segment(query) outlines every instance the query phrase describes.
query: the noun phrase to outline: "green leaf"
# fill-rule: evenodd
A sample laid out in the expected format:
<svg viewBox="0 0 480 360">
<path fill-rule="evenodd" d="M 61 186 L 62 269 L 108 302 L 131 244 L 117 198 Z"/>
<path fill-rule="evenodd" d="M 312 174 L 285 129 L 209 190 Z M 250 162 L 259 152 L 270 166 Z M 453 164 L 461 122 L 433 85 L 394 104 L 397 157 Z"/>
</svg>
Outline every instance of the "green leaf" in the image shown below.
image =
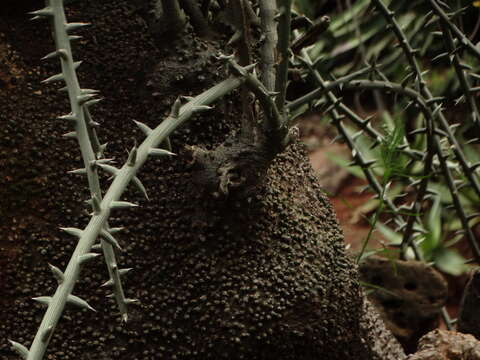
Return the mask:
<svg viewBox="0 0 480 360">
<path fill-rule="evenodd" d="M 465 263 L 466 260 L 459 254 L 455 251 L 450 249 L 443 248 L 436 252 L 434 259 L 435 265 L 442 271 L 449 274 L 457 276 L 468 271 L 469 267 Z"/>
<path fill-rule="evenodd" d="M 384 139 L 380 145 L 380 159 L 383 166 L 383 182 L 385 183 L 395 176 L 402 176 L 406 175 L 404 165 L 405 161 L 405 157 L 398 147 L 404 142 L 405 134 L 404 124 L 401 117 L 399 116 L 392 118 L 388 112 L 382 113 L 383 122 L 382 126 L 385 133 Z"/>
<path fill-rule="evenodd" d="M 438 195 L 434 200 L 433 204 L 428 214 L 427 223 L 427 229 L 429 232 L 428 236 L 434 247 L 438 246 L 441 242 L 442 227 L 441 212 L 440 202 L 440 198 Z"/>
<path fill-rule="evenodd" d="M 401 243 L 402 239 L 402 238 L 401 234 L 394 231 L 387 226 L 380 222 L 378 222 L 377 225 L 378 229 L 385 238 L 392 244 L 397 245 Z"/>
<path fill-rule="evenodd" d="M 352 161 L 341 156 L 331 152 L 326 152 L 326 157 L 333 162 L 338 165 L 344 168 L 350 173 L 356 177 L 360 178 L 365 179 L 365 176 L 363 172 L 359 166 L 351 166 L 347 165 Z"/>
</svg>

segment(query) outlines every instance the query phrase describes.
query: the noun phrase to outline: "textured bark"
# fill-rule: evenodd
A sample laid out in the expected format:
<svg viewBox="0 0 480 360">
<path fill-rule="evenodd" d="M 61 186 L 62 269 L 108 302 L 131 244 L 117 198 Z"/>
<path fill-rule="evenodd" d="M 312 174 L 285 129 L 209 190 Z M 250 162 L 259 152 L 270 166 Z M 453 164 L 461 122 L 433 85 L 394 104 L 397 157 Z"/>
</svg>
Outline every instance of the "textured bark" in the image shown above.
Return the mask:
<svg viewBox="0 0 480 360">
<path fill-rule="evenodd" d="M 97 286 L 106 280 L 105 265 L 100 261 L 86 267 L 74 293 L 87 299 L 98 313 L 68 310 L 54 334 L 48 353 L 51 359 L 303 359 L 402 359 L 403 353 L 372 309 L 364 304 L 355 266 L 346 254 L 341 232 L 330 204 L 322 192 L 310 167 L 303 146 L 295 143 L 262 167 L 262 174 L 245 195 L 214 197 L 210 189 L 195 181 L 203 170 L 192 165 L 190 146 L 207 150 L 216 148 L 239 129 L 240 115 L 238 93 L 220 102 L 213 112 L 198 116 L 172 137 L 173 150 L 179 156 L 150 161 L 140 175 L 151 197 L 147 203 L 134 191 L 124 196 L 142 205 L 140 209 L 118 211 L 111 219 L 111 226 L 126 226 L 126 231 L 117 236 L 125 250 L 118 262 L 134 269 L 124 280 L 127 297 L 139 298 L 140 305 L 130 307 L 129 324 L 121 325 L 112 299 L 105 299 L 108 290 Z M 74 141 L 61 138 L 61 134 L 71 131 L 68 124 L 54 118 L 65 113 L 67 106 L 65 95 L 57 91 L 57 86 L 42 86 L 39 81 L 59 68 L 55 63 L 41 64 L 39 59 L 53 49 L 48 23 L 29 23 L 19 10 L 14 17 L 7 9 L 0 9 L 3 53 L 7 66 L 0 71 L 6 85 L 1 88 L 0 202 L 3 220 L 0 227 L 2 258 L 0 337 L 3 346 L 10 337 L 29 346 L 44 310 L 32 304 L 31 297 L 51 295 L 55 284 L 46 263 L 51 263 L 63 269 L 75 245 L 74 240 L 58 230 L 59 226 L 84 226 L 87 220 L 85 200 L 88 194 L 85 178 L 65 174 L 80 164 L 79 152 Z M 143 137 L 130 120 L 139 120 L 156 127 L 178 95 L 195 95 L 226 75 L 213 56 L 221 44 L 203 42 L 186 33 L 176 43 L 150 38 L 144 22 L 127 1 L 75 1 L 69 10 L 69 20 L 91 22 L 94 26 L 83 31 L 84 39 L 74 49 L 77 59 L 85 60 L 79 71 L 83 87 L 99 89 L 106 98 L 102 105 L 92 111 L 95 120 L 102 124 L 98 135 L 110 143 L 106 155 L 123 161 L 134 140 Z M 15 359 L 16 355 L 1 346 L 2 359 Z"/>
</svg>

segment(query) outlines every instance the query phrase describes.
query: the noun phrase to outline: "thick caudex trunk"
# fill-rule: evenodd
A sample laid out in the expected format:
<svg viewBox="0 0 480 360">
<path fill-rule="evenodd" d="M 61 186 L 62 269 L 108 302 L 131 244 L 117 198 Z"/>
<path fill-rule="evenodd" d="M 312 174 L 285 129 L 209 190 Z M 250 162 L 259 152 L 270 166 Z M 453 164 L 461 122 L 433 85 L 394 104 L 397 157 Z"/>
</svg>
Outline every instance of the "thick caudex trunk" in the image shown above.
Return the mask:
<svg viewBox="0 0 480 360">
<path fill-rule="evenodd" d="M 98 312 L 68 310 L 55 332 L 47 353 L 55 359 L 343 359 L 401 359 L 404 355 L 364 299 L 357 278 L 357 269 L 346 254 L 344 240 L 331 206 L 311 170 L 304 148 L 295 141 L 273 159 L 253 144 L 235 142 L 239 137 L 238 92 L 220 101 L 212 112 L 197 116 L 171 137 L 173 151 L 179 155 L 150 161 L 140 173 L 151 199 L 147 202 L 133 190 L 124 196 L 142 207 L 112 214 L 111 225 L 127 227 L 118 237 L 124 250 L 118 260 L 122 267 L 134 268 L 124 279 L 126 296 L 140 299 L 140 303 L 129 307 L 129 323 L 120 324 L 113 299 L 107 299 L 108 289 L 97 287 L 107 279 L 103 261 L 87 265 L 74 292 L 87 300 Z M 10 250 L 8 264 L 3 265 L 1 339 L 21 339 L 28 346 L 44 311 L 29 298 L 52 293 L 54 285 L 47 263 L 64 268 L 75 244 L 73 239 L 59 232 L 58 227 L 83 227 L 89 216 L 84 214 L 87 180 L 65 172 L 79 166 L 79 152 L 74 141 L 61 138 L 61 134 L 70 131 L 69 124 L 54 119 L 66 109 L 66 98 L 53 87 L 39 84 L 58 64 L 41 65 L 39 59 L 53 48 L 48 24 L 27 23 L 22 15 L 9 19 L 2 10 L 2 20 L 10 24 L 1 45 L 11 44 L 6 54 L 8 85 L 0 89 L 1 121 L 1 196 L 2 212 L 1 237 Z M 100 125 L 99 138 L 109 142 L 106 155 L 123 161 L 134 140 L 142 138 L 131 119 L 157 126 L 178 95 L 195 95 L 225 76 L 224 66 L 212 57 L 220 43 L 205 43 L 186 33 L 174 43 L 155 42 L 129 1 L 75 1 L 69 11 L 70 20 L 88 21 L 95 25 L 84 31 L 85 39 L 73 50 L 78 60 L 85 60 L 79 71 L 83 87 L 99 89 L 107 99 L 91 112 Z M 15 359 L 13 353 L 2 350 L 2 358 Z"/>
</svg>

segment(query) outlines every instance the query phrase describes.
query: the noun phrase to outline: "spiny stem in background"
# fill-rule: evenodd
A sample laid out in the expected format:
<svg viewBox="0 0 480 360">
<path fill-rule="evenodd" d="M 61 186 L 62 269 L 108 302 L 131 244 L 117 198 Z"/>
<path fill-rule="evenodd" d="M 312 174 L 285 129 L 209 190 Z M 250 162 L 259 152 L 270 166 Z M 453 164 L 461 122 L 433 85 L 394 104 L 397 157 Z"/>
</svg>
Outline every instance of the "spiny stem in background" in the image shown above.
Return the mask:
<svg viewBox="0 0 480 360">
<path fill-rule="evenodd" d="M 363 129 L 371 129 L 373 135 L 370 134 L 374 140 L 374 144 L 378 144 L 385 141 L 382 135 L 371 128 L 369 119 L 363 120 L 355 114 L 334 95 L 332 91 L 326 91 L 327 99 L 331 104 L 331 107 L 324 112 L 331 112 L 333 123 L 337 128 L 341 137 L 344 138 L 353 155 L 353 160 L 356 165 L 360 166 L 369 184 L 377 195 L 379 199 L 384 199 L 383 204 L 386 204 L 397 219 L 397 223 L 400 227 L 404 222 L 399 210 L 389 198 L 385 198 L 385 186 L 382 186 L 370 168 L 375 164 L 375 160 L 366 160 L 361 152 L 355 142 L 355 138 L 361 135 L 361 132 L 354 134 L 357 136 L 351 136 L 346 129 L 342 121 L 343 117 L 338 113 L 337 108 L 343 112 L 358 126 Z M 311 60 L 307 52 L 304 48 L 301 53 L 303 63 L 307 65 L 313 75 L 317 85 L 322 89 L 326 88 L 327 84 L 320 75 L 317 70 L 313 69 Z M 415 243 L 412 243 L 412 249 L 417 257 L 421 256 Z M 365 242 L 364 247 L 366 248 L 370 234 Z M 428 109 L 424 108 L 427 112 L 426 116 L 428 116 Z"/>
<path fill-rule="evenodd" d="M 433 125 L 430 118 L 426 118 L 427 130 L 427 143 L 426 156 L 424 164 L 423 178 L 418 189 L 416 198 L 411 210 L 415 212 L 420 211 L 423 200 L 427 192 L 430 173 L 432 172 L 432 163 L 435 152 L 433 148 Z M 454 66 L 462 88 L 472 110 L 472 118 L 474 121 L 476 115 L 478 120 L 478 110 L 475 101 L 470 93 L 468 81 L 460 65 L 460 61 L 456 52 L 451 60 Z M 401 255 L 404 260 L 405 258 L 406 250 L 410 245 L 413 238 L 412 233 L 415 217 L 409 217 L 407 223 L 401 244 Z M 449 52 L 452 53 L 454 49 L 453 39 L 450 32 L 442 21 L 443 32 L 446 36 L 445 42 Z M 445 322 L 448 324 L 451 322 L 447 321 Z"/>
<path fill-rule="evenodd" d="M 398 149 L 404 140 L 404 125 L 397 120 L 393 131 L 387 133 L 380 145 L 380 151 L 382 163 L 384 171 L 382 178 L 382 182 L 381 186 L 382 190 L 379 197 L 379 205 L 370 224 L 369 231 L 366 238 L 363 243 L 360 251 L 357 257 L 357 264 L 361 260 L 375 228 L 380 215 L 383 211 L 385 204 L 385 200 L 387 196 L 387 192 L 390 184 L 394 177 L 402 173 L 401 154 Z"/>
<path fill-rule="evenodd" d="M 374 214 L 373 218 L 369 223 L 369 230 L 367 235 L 364 241 L 363 241 L 361 249 L 357 256 L 356 261 L 357 265 L 362 259 L 364 253 L 376 227 L 376 225 L 380 215 L 383 211 L 385 204 L 384 200 L 386 195 L 387 185 L 384 181 L 381 186 L 382 187 L 382 191 L 379 197 L 379 205 L 376 210 Z"/>
<path fill-rule="evenodd" d="M 298 54 L 301 50 L 307 47 L 316 43 L 321 35 L 327 30 L 331 20 L 328 16 L 323 16 L 317 21 L 300 36 L 299 36 L 292 42 L 291 46 L 291 50 L 294 54 Z"/>
<path fill-rule="evenodd" d="M 413 250 L 417 258 L 421 259 L 422 257 L 420 252 L 419 252 L 415 243 L 412 243 Z M 357 164 L 361 164 L 360 160 L 358 160 L 362 158 L 358 153 L 354 153 L 354 160 Z M 345 136 L 344 137 L 351 148 L 353 148 L 354 144 L 349 137 Z M 448 316 L 444 316 L 447 326 L 451 327 L 451 322 Z M 426 108 L 424 103 L 422 107 L 424 111 L 427 111 L 426 115 L 427 119 L 432 119 L 431 115 L 428 117 L 428 109 Z M 338 114 L 335 114 L 335 106 L 332 111 L 333 113 L 334 121 L 338 119 Z M 422 104 L 423 101 L 421 95 L 417 93 L 416 95 L 417 99 L 420 99 L 419 103 Z M 392 207 L 395 215 L 399 214 L 399 211 L 395 211 L 395 207 Z M 369 85 L 374 87 L 380 85 L 373 83 Z M 376 179 L 372 176 L 369 180 L 374 179 L 376 183 Z M 345 87 L 349 87 L 348 83 Z M 369 171 L 364 171 L 368 174 Z M 341 129 L 343 127 L 337 126 Z M 361 165 L 363 171 L 364 167 Z M 337 122 L 341 125 L 340 121 Z M 427 130 L 430 134 L 432 133 Z M 360 82 L 357 83 L 360 85 Z M 442 312 L 445 314 L 445 311 Z"/>
<path fill-rule="evenodd" d="M 430 127 L 429 151 L 434 151 L 439 159 L 442 171 L 445 178 L 453 200 L 456 211 L 459 216 L 471 247 L 477 261 L 480 260 L 480 251 L 469 226 L 468 221 L 459 200 L 456 186 L 453 180 L 450 170 L 446 164 L 446 159 L 443 154 L 438 137 L 433 124 L 434 118 L 439 118 L 442 127 L 447 137 L 454 147 L 454 151 L 466 174 L 474 188 L 478 192 L 478 183 L 476 182 L 475 175 L 471 174 L 469 167 L 459 146 L 441 110 L 441 105 L 434 99 L 426 85 L 423 75 L 415 58 L 415 52 L 411 47 L 405 35 L 395 19 L 395 14 L 386 7 L 381 0 L 373 0 L 389 23 L 398 39 L 401 47 L 409 63 L 413 73 L 413 77 L 418 85 L 421 95 L 425 98 L 425 102 L 430 105 L 437 116 L 431 118 L 427 118 L 427 122 L 431 120 Z M 417 197 L 417 201 L 422 201 L 425 192 L 427 187 L 428 178 L 426 175 L 421 184 L 420 191 Z M 406 234 L 403 239 L 402 244 L 402 250 L 406 252 L 407 244 L 412 245 L 416 243 L 410 240 L 410 234 Z M 450 319 L 446 314 L 446 311 L 442 311 L 443 318 L 449 329 L 453 326 Z M 410 231 L 413 227 L 413 220 L 407 223 L 407 230 Z M 430 164 L 432 154 L 426 159 Z M 415 203 L 414 206 L 419 207 L 420 203 Z M 428 163 L 424 169 L 427 169 Z M 429 1 L 434 4 L 433 0 Z M 418 254 L 415 255 L 419 258 Z"/>
<path fill-rule="evenodd" d="M 442 104 L 433 97 L 427 86 L 415 56 L 415 52 L 411 47 L 404 33 L 396 21 L 394 12 L 388 9 L 381 0 L 373 0 L 392 28 L 399 41 L 400 46 L 403 50 L 413 72 L 415 80 L 420 88 L 421 96 L 425 98 L 425 101 L 436 115 L 433 120 L 438 119 L 440 123 L 441 128 L 453 147 L 453 151 L 472 187 L 479 197 L 480 195 L 480 186 L 476 178 L 476 174 L 472 171 L 470 166 L 467 161 L 460 145 L 454 135 L 442 111 Z M 480 262 L 480 249 L 477 244 L 476 240 L 468 224 L 468 220 L 463 208 L 458 197 L 458 190 L 450 170 L 446 164 L 446 160 L 443 154 L 438 136 L 434 136 L 434 142 L 433 146 L 441 165 L 442 172 L 445 178 L 457 212 L 472 250 L 476 259 Z M 439 7 L 434 0 L 428 0 L 437 7 Z"/>
<path fill-rule="evenodd" d="M 454 153 L 470 183 L 479 197 L 480 195 L 480 185 L 468 163 L 460 145 L 454 135 L 443 113 L 441 101 L 437 101 L 433 96 L 428 88 L 424 79 L 423 74 L 417 61 L 415 55 L 417 52 L 411 46 L 404 33 L 395 19 L 395 14 L 387 8 L 381 0 L 373 0 L 387 20 L 391 25 L 393 31 L 397 37 L 399 42 L 399 46 L 402 48 L 414 75 L 415 80 L 418 85 L 420 92 L 433 111 L 437 113 L 441 128 L 445 133 L 453 148 Z M 451 188 L 451 192 L 457 192 L 452 189 Z"/>
<path fill-rule="evenodd" d="M 323 86 L 312 91 L 288 103 L 287 108 L 290 110 L 294 110 L 305 104 L 317 99 L 326 92 L 330 91 L 337 88 L 341 90 L 354 79 L 369 73 L 373 70 L 369 67 L 367 67 L 356 71 L 337 79 L 334 81 L 326 81 Z M 397 89 L 402 87 L 397 83 Z M 382 82 L 385 84 L 394 84 L 387 82 Z"/>
<path fill-rule="evenodd" d="M 477 104 L 476 100 L 472 93 L 472 88 L 467 77 L 467 73 L 462 65 L 462 63 L 454 42 L 452 35 L 445 21 L 440 22 L 444 36 L 444 41 L 446 45 L 447 50 L 450 61 L 453 65 L 462 90 L 463 91 L 463 95 L 467 102 L 471 110 L 470 115 L 473 125 L 477 127 L 477 132 L 478 130 L 480 135 L 480 115 Z"/>
<path fill-rule="evenodd" d="M 351 78 L 358 77 L 357 73 L 353 73 L 351 74 L 330 82 L 326 82 L 325 87 L 314 90 L 300 98 L 288 104 L 287 107 L 293 109 L 303 104 L 319 98 L 329 91 L 336 89 L 342 90 L 345 89 L 372 90 L 382 90 L 386 92 L 391 92 L 406 96 L 415 102 L 421 109 L 423 111 L 429 110 L 421 95 L 413 89 L 400 84 L 387 81 L 355 79 Z M 359 70 L 359 72 L 366 72 L 370 70 L 364 69 L 363 70 Z"/>
<path fill-rule="evenodd" d="M 367 118 L 365 120 L 361 118 L 349 108 L 338 98 L 335 95 L 332 91 L 326 91 L 327 99 L 331 106 L 334 106 L 333 111 L 337 108 L 357 126 L 363 131 L 373 138 L 377 145 L 383 136 L 378 132 L 371 126 Z M 315 69 L 307 51 L 304 48 L 301 52 L 301 57 L 299 58 L 307 67 L 309 71 L 313 76 L 316 83 L 319 88 L 323 89 L 328 84 L 322 77 L 319 72 Z M 294 101 L 288 105 L 295 109 L 300 104 L 294 105 L 295 101 Z"/>
<path fill-rule="evenodd" d="M 468 38 L 453 22 L 449 17 L 443 10 L 439 4 L 436 0 L 428 0 L 435 14 L 447 25 L 458 40 L 460 44 L 479 60 L 480 60 L 480 51 Z"/>
<path fill-rule="evenodd" d="M 428 185 L 432 171 L 433 158 L 435 154 L 433 146 L 433 126 L 431 118 L 426 118 L 427 128 L 427 138 L 426 155 L 424 161 L 423 174 L 421 182 L 417 189 L 416 198 L 410 209 L 415 213 L 417 213 L 421 211 L 422 204 L 427 195 Z M 401 259 L 405 260 L 408 248 L 412 246 L 414 231 L 414 224 L 417 219 L 415 216 L 408 216 L 400 248 L 401 250 L 400 255 Z M 419 258 L 418 254 L 416 258 Z"/>
<path fill-rule="evenodd" d="M 334 106 L 331 111 L 334 125 L 336 126 L 343 138 L 345 138 L 350 149 L 356 155 L 356 161 L 360 166 L 366 177 L 380 196 L 379 195 L 380 203 L 374 216 L 373 222 L 370 227 L 368 235 L 363 243 L 362 248 L 357 257 L 357 263 L 360 261 L 364 252 L 373 233 L 379 214 L 383 211 L 385 194 L 386 188 L 385 183 L 381 186 L 371 171 L 369 167 L 373 165 L 371 161 L 366 161 L 358 150 L 352 137 L 348 133 L 342 123 L 342 118 Z M 333 106 L 335 103 L 336 99 L 332 92 L 328 92 L 327 95 Z M 320 76 L 317 71 L 317 82 L 323 87 L 324 85 Z M 396 210 L 393 203 L 389 202 L 390 207 Z M 308 55 L 304 51 L 303 55 L 308 59 Z M 377 186 L 373 186 L 374 183 Z"/>
</svg>

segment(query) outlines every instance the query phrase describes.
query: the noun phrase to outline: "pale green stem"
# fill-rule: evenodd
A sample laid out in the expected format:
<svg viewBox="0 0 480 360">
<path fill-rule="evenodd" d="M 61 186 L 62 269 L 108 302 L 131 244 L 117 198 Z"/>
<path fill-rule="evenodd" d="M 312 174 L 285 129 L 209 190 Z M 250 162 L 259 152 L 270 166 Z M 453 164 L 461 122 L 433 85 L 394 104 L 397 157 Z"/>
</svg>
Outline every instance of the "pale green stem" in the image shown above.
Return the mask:
<svg viewBox="0 0 480 360">
<path fill-rule="evenodd" d="M 94 214 L 80 236 L 78 243 L 64 273 L 64 280 L 58 287 L 49 304 L 28 354 L 27 360 L 42 360 L 50 340 L 51 334 L 55 328 L 60 318 L 69 296 L 72 292 L 80 273 L 80 257 L 88 253 L 107 222 L 111 210 L 110 207 L 113 201 L 119 200 L 125 189 L 147 159 L 150 151 L 158 146 L 177 128 L 190 118 L 199 106 L 208 105 L 241 85 L 245 79 L 235 78 L 229 78 L 199 95 L 185 105 L 181 107 L 178 117 L 168 117 L 156 128 L 151 132 L 138 148 L 136 159 L 133 165 L 126 163 L 118 172 L 103 199 L 98 214 Z M 48 332 L 50 336 L 45 336 Z"/>
<path fill-rule="evenodd" d="M 261 79 L 267 90 L 272 92 L 275 90 L 276 64 L 277 58 L 276 54 L 277 38 L 277 25 L 275 18 L 277 12 L 276 1 L 274 0 L 259 0 L 261 25 L 263 40 L 263 44 L 261 48 Z"/>
<path fill-rule="evenodd" d="M 279 59 L 279 64 L 276 76 L 276 82 L 275 91 L 279 93 L 276 99 L 276 104 L 281 114 L 284 113 L 284 109 L 285 103 L 288 78 L 289 58 L 289 51 L 291 39 L 291 12 L 292 0 L 277 0 L 278 9 L 279 7 L 281 14 L 279 19 L 278 36 L 278 46 L 277 44 Z"/>
<path fill-rule="evenodd" d="M 89 93 L 81 89 L 76 73 L 71 48 L 69 36 L 72 34 L 67 33 L 68 25 L 63 6 L 62 0 L 50 0 L 47 8 L 51 8 L 53 12 L 53 34 L 57 51 L 63 55 L 59 57 L 61 62 L 62 72 L 68 93 L 71 109 L 71 113 L 75 127 L 75 133 L 80 149 L 86 173 L 91 196 L 96 196 L 100 201 L 102 198 L 102 194 L 96 166 L 94 164 L 96 156 L 92 146 L 92 141 L 98 146 L 98 140 L 95 131 L 89 123 L 92 121 L 88 108 L 88 101 L 84 102 L 80 100 L 82 96 L 88 96 Z M 118 267 L 114 251 L 112 245 L 103 242 L 102 247 L 109 275 L 114 287 L 114 294 L 121 315 L 125 322 L 127 319 L 127 306 L 122 284 L 119 273 L 114 270 Z"/>
</svg>

